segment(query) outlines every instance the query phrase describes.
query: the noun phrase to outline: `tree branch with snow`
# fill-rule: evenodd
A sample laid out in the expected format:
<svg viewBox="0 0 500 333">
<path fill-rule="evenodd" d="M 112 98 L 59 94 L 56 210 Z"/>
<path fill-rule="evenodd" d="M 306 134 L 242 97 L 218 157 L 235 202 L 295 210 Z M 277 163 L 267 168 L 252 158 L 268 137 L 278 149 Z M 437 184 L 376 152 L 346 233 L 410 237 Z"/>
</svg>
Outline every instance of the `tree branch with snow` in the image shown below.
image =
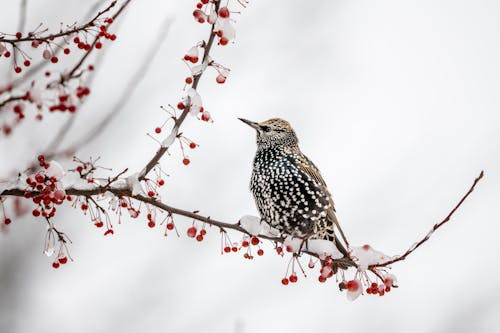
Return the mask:
<svg viewBox="0 0 500 333">
<path fill-rule="evenodd" d="M 213 48 L 228 45 L 235 37 L 232 12 L 218 0 L 200 0 L 193 12 L 194 21 L 208 26 L 208 39 L 193 44 L 182 57 L 190 73 L 184 80 L 184 93 L 175 107 L 165 107 L 166 120 L 150 135 L 160 146 L 140 170 L 124 170 L 120 173 L 103 177 L 107 170 L 97 164 L 98 160 L 83 161 L 73 156 L 72 168 L 63 168 L 63 163 L 53 160 L 55 152 L 37 157 L 37 165 L 0 184 L 0 226 L 5 231 L 12 224 L 16 215 L 21 216 L 21 210 L 16 208 L 29 202 L 33 207 L 31 214 L 47 223 L 44 253 L 51 258 L 56 254 L 51 266 L 58 268 L 74 260 L 70 254 L 70 238 L 56 225 L 58 208 L 62 205 L 69 205 L 85 214 L 96 228 L 103 230 L 104 237 L 115 233 L 114 222 L 127 218 L 136 219 L 144 215 L 150 228 L 162 226 L 165 236 L 174 233 L 178 235 L 183 234 L 202 242 L 209 231 L 219 233 L 221 238 L 221 254 L 239 252 L 248 260 L 264 254 L 266 242 L 272 243 L 274 253 L 289 259 L 282 285 L 296 283 L 300 272 L 306 275 L 303 262 L 306 258 L 309 270 L 319 266 L 319 283 L 334 278 L 342 291 L 346 290 L 348 299 L 353 300 L 363 293 L 382 296 L 396 286 L 396 277 L 388 271 L 389 266 L 405 259 L 430 238 L 434 232 L 448 222 L 473 191 L 483 176 L 483 171 L 458 203 L 443 220 L 435 225 L 428 234 L 400 256 L 389 256 L 366 245 L 348 248 L 349 256 L 345 257 L 331 241 L 293 237 L 279 232 L 258 217 L 244 216 L 238 221 L 226 222 L 202 215 L 198 211 L 173 207 L 162 200 L 162 188 L 166 174 L 159 163 L 175 142 L 180 145 L 183 165 L 189 165 L 191 161 L 185 154 L 185 149 L 194 149 L 198 146 L 181 132 L 181 127 L 189 117 L 205 122 L 212 122 L 212 116 L 203 103 L 197 86 L 209 67 L 217 72 L 216 83 L 224 84 L 230 70 L 212 59 L 211 54 Z M 9 38 L 7 34 L 0 35 L 0 54 L 17 50 L 22 56 L 28 57 L 19 45 L 31 41 L 33 48 L 43 45 L 52 57 L 51 48 L 59 41 L 58 47 L 69 44 L 69 38 L 80 49 L 85 49 L 83 56 L 57 79 L 44 84 L 40 88 L 44 93 L 58 86 L 58 105 L 48 105 L 39 97 L 39 110 L 56 108 L 62 111 L 69 110 L 69 104 L 73 105 L 74 98 L 81 99 L 91 89 L 77 85 L 76 91 L 69 92 L 68 84 L 72 79 L 79 80 L 88 72 L 82 68 L 92 50 L 102 48 L 101 39 L 115 39 L 108 29 L 132 0 L 121 2 L 113 2 L 97 13 L 86 24 L 69 26 L 57 33 L 49 33 L 44 30 L 36 30 L 23 37 L 22 33 Z M 12 106 L 20 119 L 24 118 L 24 107 L 17 106 L 14 102 L 34 103 L 34 94 L 32 84 L 26 93 L 16 95 L 9 89 L 1 90 L 0 112 Z M 110 114 L 110 118 L 119 111 L 128 97 L 122 97 Z M 121 6 L 110 16 L 104 17 L 116 4 Z M 181 225 L 177 217 L 188 218 L 188 225 Z M 92 41 L 82 42 L 84 36 Z M 238 4 L 245 7 L 246 1 Z M 138 74 L 146 70 L 141 67 Z M 73 150 L 80 148 L 78 143 Z"/>
</svg>

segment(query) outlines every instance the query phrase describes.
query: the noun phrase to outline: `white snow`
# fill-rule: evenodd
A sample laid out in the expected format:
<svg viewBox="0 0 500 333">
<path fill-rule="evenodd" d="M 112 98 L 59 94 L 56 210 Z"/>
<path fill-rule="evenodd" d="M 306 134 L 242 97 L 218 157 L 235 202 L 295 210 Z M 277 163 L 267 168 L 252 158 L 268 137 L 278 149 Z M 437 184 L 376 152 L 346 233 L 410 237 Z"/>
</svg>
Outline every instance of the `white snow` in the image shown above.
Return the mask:
<svg viewBox="0 0 500 333">
<path fill-rule="evenodd" d="M 242 227 L 250 234 L 253 236 L 257 236 L 261 233 L 263 229 L 263 225 L 260 218 L 255 216 L 249 215 L 244 215 L 244 216 L 240 218 L 239 222 L 241 226 Z"/>
<path fill-rule="evenodd" d="M 45 170 L 45 173 L 48 178 L 53 177 L 58 180 L 62 179 L 64 177 L 65 173 L 64 169 L 63 168 L 57 161 L 53 160 L 52 159 L 49 163 L 49 168 Z"/>
<path fill-rule="evenodd" d="M 187 94 L 190 98 L 191 105 L 197 106 L 201 106 L 203 105 L 201 97 L 197 91 L 195 89 L 191 88 L 190 88 L 187 93 Z"/>
<path fill-rule="evenodd" d="M 76 172 L 69 172 L 65 174 L 60 180 L 63 186 L 63 188 L 67 188 L 72 187 L 75 183 L 79 182 L 81 178 L 79 174 Z"/>
<path fill-rule="evenodd" d="M 374 249 L 368 245 L 364 245 L 357 247 L 351 247 L 350 257 L 357 263 L 358 267 L 362 270 L 367 270 L 368 266 L 385 262 L 394 258 Z"/>
<path fill-rule="evenodd" d="M 305 242 L 300 238 L 295 238 L 291 236 L 287 236 L 283 243 L 285 249 L 290 252 L 290 250 L 295 253 L 300 251 L 302 244 Z"/>
<path fill-rule="evenodd" d="M 138 178 L 139 177 L 139 173 L 135 173 L 130 176 L 126 178 L 126 180 L 130 190 L 132 191 L 132 195 L 141 195 L 145 196 L 145 194 Z"/>
<path fill-rule="evenodd" d="M 357 284 L 357 288 L 355 288 L 352 290 L 347 290 L 347 298 L 349 301 L 353 301 L 356 299 L 361 295 L 363 287 L 362 289 L 362 286 L 361 281 L 360 281 L 356 279 L 352 281 Z"/>
<path fill-rule="evenodd" d="M 22 186 L 22 182 L 20 178 L 19 178 L 14 181 L 12 181 L 0 182 L 0 193 L 1 193 L 6 190 L 9 190 L 17 188 L 25 190 L 23 189 L 26 188 Z"/>
<path fill-rule="evenodd" d="M 230 19 L 224 19 L 220 17 L 219 18 L 216 23 L 214 30 L 217 31 L 221 30 L 223 35 L 223 37 L 227 38 L 228 40 L 232 40 L 235 38 L 236 32 L 234 27 L 232 24 Z"/>
<path fill-rule="evenodd" d="M 165 148 L 169 147 L 175 140 L 178 134 L 178 128 L 174 127 L 174 128 L 168 136 L 161 142 L 161 146 Z"/>
<path fill-rule="evenodd" d="M 306 247 L 307 251 L 311 252 L 318 255 L 321 259 L 325 259 L 328 255 L 333 259 L 338 259 L 343 257 L 343 254 L 340 252 L 332 241 L 320 239 L 311 239 L 306 242 Z"/>
</svg>

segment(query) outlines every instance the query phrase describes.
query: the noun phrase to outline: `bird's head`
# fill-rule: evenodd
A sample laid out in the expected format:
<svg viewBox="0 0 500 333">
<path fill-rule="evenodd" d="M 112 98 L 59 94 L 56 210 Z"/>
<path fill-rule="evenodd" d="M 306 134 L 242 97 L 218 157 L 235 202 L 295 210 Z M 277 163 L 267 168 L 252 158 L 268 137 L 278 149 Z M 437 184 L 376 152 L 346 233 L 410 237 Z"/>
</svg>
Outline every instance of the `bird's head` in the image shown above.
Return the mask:
<svg viewBox="0 0 500 333">
<path fill-rule="evenodd" d="M 277 118 L 273 118 L 259 123 L 240 118 L 237 118 L 256 130 L 257 134 L 257 143 L 259 148 L 264 148 L 284 146 L 294 146 L 298 144 L 298 139 L 294 131 L 288 122 L 282 119 Z"/>
</svg>

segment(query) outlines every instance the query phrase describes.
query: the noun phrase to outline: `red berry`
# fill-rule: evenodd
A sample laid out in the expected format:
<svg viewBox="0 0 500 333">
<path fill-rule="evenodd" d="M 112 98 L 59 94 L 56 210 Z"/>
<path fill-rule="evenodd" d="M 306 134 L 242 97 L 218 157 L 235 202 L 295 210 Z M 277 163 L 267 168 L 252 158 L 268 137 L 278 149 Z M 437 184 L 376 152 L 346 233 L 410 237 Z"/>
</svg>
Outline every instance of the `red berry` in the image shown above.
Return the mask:
<svg viewBox="0 0 500 333">
<path fill-rule="evenodd" d="M 197 231 L 196 227 L 193 226 L 193 227 L 188 228 L 187 231 L 187 236 L 191 238 L 194 238 L 196 235 Z"/>
<path fill-rule="evenodd" d="M 287 278 L 283 278 L 281 281 L 282 284 L 284 285 L 288 285 L 289 281 Z"/>
<path fill-rule="evenodd" d="M 196 240 L 200 242 L 203 241 L 203 235 L 200 234 L 196 236 Z"/>
<path fill-rule="evenodd" d="M 112 41 L 116 40 L 117 36 L 114 34 L 113 33 L 110 37 L 111 42 Z"/>
<path fill-rule="evenodd" d="M 225 46 L 223 45 L 227 45 L 229 41 L 226 37 L 222 37 L 221 39 L 220 37 L 219 44 Z"/>
<path fill-rule="evenodd" d="M 163 186 L 165 183 L 166 182 L 162 179 L 159 179 L 157 182 L 159 186 Z"/>
<path fill-rule="evenodd" d="M 227 18 L 231 15 L 230 14 L 228 7 L 223 7 L 219 9 L 218 15 L 223 18 Z"/>
<path fill-rule="evenodd" d="M 54 56 L 51 58 L 51 62 L 53 63 L 57 63 L 58 61 L 58 57 Z"/>
<path fill-rule="evenodd" d="M 52 267 L 55 269 L 59 268 L 59 262 L 56 261 L 52 263 Z"/>
<path fill-rule="evenodd" d="M 298 278 L 297 277 L 295 274 L 292 274 L 291 276 L 290 274 L 289 281 L 293 283 L 297 282 Z"/>
<path fill-rule="evenodd" d="M 326 277 L 325 277 L 322 275 L 321 274 L 318 278 L 319 282 L 324 283 L 326 281 Z"/>
<path fill-rule="evenodd" d="M 251 239 L 251 244 L 255 246 L 256 245 L 258 245 L 260 241 L 259 240 L 257 237 L 253 236 Z"/>
<path fill-rule="evenodd" d="M 104 236 L 106 236 L 110 234 L 114 234 L 114 231 L 111 229 L 109 229 L 105 231 Z"/>
<path fill-rule="evenodd" d="M 179 102 L 177 105 L 177 107 L 179 110 L 183 110 L 185 107 L 184 103 L 183 102 Z"/>
<path fill-rule="evenodd" d="M 151 220 L 150 222 L 149 220 L 148 227 L 152 228 L 155 227 L 155 222 Z"/>
<path fill-rule="evenodd" d="M 193 81 L 192 77 L 187 77 L 185 80 L 186 84 L 191 84 Z"/>
<path fill-rule="evenodd" d="M 75 37 L 73 40 L 73 41 L 75 44 L 79 44 L 80 42 L 80 41 L 79 37 Z"/>
<path fill-rule="evenodd" d="M 200 234 L 203 236 L 207 234 L 205 233 L 207 233 L 205 229 L 201 229 L 203 230 L 200 230 Z"/>
<path fill-rule="evenodd" d="M 196 7 L 199 9 L 201 9 L 203 5 L 202 3 L 197 3 Z"/>
<path fill-rule="evenodd" d="M 187 158 L 184 158 L 182 162 L 183 162 L 183 164 L 187 166 L 190 162 L 191 161 Z"/>
<path fill-rule="evenodd" d="M 224 248 L 224 252 L 229 253 L 231 250 L 232 249 L 228 246 L 227 246 L 225 247 Z"/>
<path fill-rule="evenodd" d="M 6 51 L 4 54 L 5 57 L 8 58 L 9 58 L 11 54 L 10 51 Z"/>
<path fill-rule="evenodd" d="M 27 67 L 29 67 L 31 63 L 30 62 L 29 60 L 25 60 L 24 62 L 24 66 Z"/>
<path fill-rule="evenodd" d="M 66 264 L 68 259 L 67 258 L 66 256 L 62 256 L 64 257 L 59 257 L 58 260 L 60 264 Z"/>
<path fill-rule="evenodd" d="M 232 252 L 237 252 L 238 250 L 239 249 L 235 246 L 234 246 L 231 248 Z"/>
<path fill-rule="evenodd" d="M 97 49 L 101 49 L 102 47 L 102 43 L 101 42 L 97 42 L 95 45 L 95 46 Z"/>
<path fill-rule="evenodd" d="M 149 197 L 154 197 L 155 195 L 154 191 L 148 191 L 148 193 L 147 193 Z"/>
<path fill-rule="evenodd" d="M 257 252 L 258 255 L 261 256 L 265 253 L 264 252 L 262 249 L 259 249 Z"/>
<path fill-rule="evenodd" d="M 216 81 L 218 84 L 222 84 L 225 83 L 226 79 L 226 77 L 220 74 L 216 77 Z"/>
<path fill-rule="evenodd" d="M 349 291 L 357 291 L 360 286 L 358 281 L 356 280 L 352 280 L 348 281 L 346 286 Z"/>
<path fill-rule="evenodd" d="M 33 216 L 37 217 L 40 216 L 40 211 L 36 209 L 32 211 Z"/>
<path fill-rule="evenodd" d="M 22 39 L 22 33 L 21 32 L 17 32 L 16 34 L 16 38 L 20 39 L 21 37 Z"/>
<path fill-rule="evenodd" d="M 70 49 L 69 48 L 65 48 L 63 52 L 65 53 L 63 54 L 67 54 L 66 55 L 70 53 Z"/>
<path fill-rule="evenodd" d="M 160 132 L 161 134 L 161 128 L 160 127 L 156 127 L 155 129 L 155 133 L 159 134 Z"/>
<path fill-rule="evenodd" d="M 22 69 L 21 67 L 17 66 L 14 68 L 14 71 L 17 73 L 21 73 Z"/>
<path fill-rule="evenodd" d="M 98 228 L 99 228 L 103 227 L 104 223 L 102 221 L 98 221 L 93 224 Z"/>
<path fill-rule="evenodd" d="M 173 230 L 174 228 L 174 224 L 172 223 L 168 223 L 166 226 L 167 229 L 169 230 Z"/>
<path fill-rule="evenodd" d="M 12 222 L 10 218 L 5 218 L 4 223 L 6 224 L 4 225 L 8 225 Z"/>
<path fill-rule="evenodd" d="M 195 144 L 197 143 L 191 142 L 189 145 L 189 146 L 191 149 L 195 149 L 197 145 Z"/>
<path fill-rule="evenodd" d="M 249 242 L 245 240 L 245 241 L 242 242 L 242 247 L 248 247 L 249 246 Z"/>
</svg>

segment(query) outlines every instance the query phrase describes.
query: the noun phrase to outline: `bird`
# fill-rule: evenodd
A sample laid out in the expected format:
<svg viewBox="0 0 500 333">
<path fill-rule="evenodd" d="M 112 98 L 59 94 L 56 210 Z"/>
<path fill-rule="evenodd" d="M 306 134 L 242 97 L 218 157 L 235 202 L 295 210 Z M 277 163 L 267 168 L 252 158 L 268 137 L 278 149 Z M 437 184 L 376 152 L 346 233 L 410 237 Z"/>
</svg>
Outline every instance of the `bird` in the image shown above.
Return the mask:
<svg viewBox="0 0 500 333">
<path fill-rule="evenodd" d="M 241 118 L 237 118 L 255 130 L 257 134 L 257 151 L 253 161 L 253 169 L 250 184 L 250 189 L 253 194 L 261 219 L 276 229 L 282 234 L 305 239 L 326 239 L 334 242 L 337 248 L 344 256 L 348 258 L 348 242 L 339 224 L 336 214 L 334 203 L 326 184 L 320 172 L 313 162 L 300 150 L 298 137 L 289 123 L 285 120 L 278 118 L 273 118 L 259 123 Z M 346 246 L 337 238 L 336 229 L 340 234 Z"/>
</svg>

